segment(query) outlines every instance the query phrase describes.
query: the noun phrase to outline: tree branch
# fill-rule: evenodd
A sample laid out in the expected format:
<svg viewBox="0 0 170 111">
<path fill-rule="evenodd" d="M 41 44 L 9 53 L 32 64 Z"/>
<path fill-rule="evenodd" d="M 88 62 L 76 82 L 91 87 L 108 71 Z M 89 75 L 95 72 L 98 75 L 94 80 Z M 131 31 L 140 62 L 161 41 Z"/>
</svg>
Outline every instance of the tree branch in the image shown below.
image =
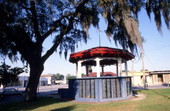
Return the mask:
<svg viewBox="0 0 170 111">
<path fill-rule="evenodd" d="M 83 5 L 89 1 L 87 0 L 83 0 L 76 9 L 76 11 L 72 14 L 69 15 L 70 16 L 71 15 L 73 16 L 71 17 L 70 17 L 69 21 L 69 25 L 62 31 L 61 32 L 61 33 L 54 44 L 53 45 L 46 53 L 46 54 L 43 55 L 45 56 L 42 56 L 42 62 L 44 63 L 49 57 L 50 56 L 52 55 L 57 48 L 58 46 L 61 42 L 65 34 L 69 33 L 69 32 L 73 27 L 73 22 L 75 15 L 76 17 L 82 7 L 85 6 Z M 42 36 L 41 42 L 42 42 L 56 29 L 60 22 L 63 18 L 68 17 L 68 16 L 68 15 L 64 16 L 60 18 L 61 19 L 55 21 L 54 24 L 54 26 L 50 28 L 48 32 Z"/>
<path fill-rule="evenodd" d="M 83 0 L 77 7 L 75 12 L 73 13 L 68 14 L 63 16 L 59 19 L 54 22 L 52 27 L 41 37 L 40 43 L 44 41 L 52 32 L 56 30 L 56 29 L 59 25 L 59 24 L 63 18 L 68 18 L 70 16 L 74 17 L 77 16 L 77 15 L 82 7 L 83 7 L 84 4 L 88 2 L 88 0 Z"/>
<path fill-rule="evenodd" d="M 65 34 L 66 36 L 67 32 L 68 34 L 69 32 L 73 27 L 73 21 L 74 17 L 71 17 L 69 21 L 69 25 L 64 29 L 65 28 L 61 28 L 61 33 L 58 37 L 53 45 L 46 53 L 42 58 L 43 64 L 48 58 L 48 57 L 52 55 L 57 48 L 58 46 L 61 42 Z M 65 30 L 62 30 L 63 29 Z"/>
<path fill-rule="evenodd" d="M 31 0 L 30 2 L 31 6 L 32 18 L 32 19 L 34 26 L 34 31 L 37 38 L 40 38 L 41 36 L 40 31 L 39 33 L 39 29 L 38 22 L 37 15 L 35 7 L 35 1 Z"/>
<path fill-rule="evenodd" d="M 59 19 L 54 22 L 52 27 L 42 36 L 40 42 L 39 40 L 40 43 L 44 41 L 52 32 L 56 30 L 56 29 L 59 25 L 59 24 L 63 18 L 70 16 L 71 15 L 65 15 L 67 16 L 63 16 Z"/>
<path fill-rule="evenodd" d="M 57 48 L 60 43 L 62 40 L 64 35 L 60 35 L 57 39 L 55 43 L 53 45 L 46 53 L 46 55 L 45 53 L 43 57 L 42 55 L 42 63 L 44 63 L 49 57 L 50 56 L 52 55 Z"/>
</svg>

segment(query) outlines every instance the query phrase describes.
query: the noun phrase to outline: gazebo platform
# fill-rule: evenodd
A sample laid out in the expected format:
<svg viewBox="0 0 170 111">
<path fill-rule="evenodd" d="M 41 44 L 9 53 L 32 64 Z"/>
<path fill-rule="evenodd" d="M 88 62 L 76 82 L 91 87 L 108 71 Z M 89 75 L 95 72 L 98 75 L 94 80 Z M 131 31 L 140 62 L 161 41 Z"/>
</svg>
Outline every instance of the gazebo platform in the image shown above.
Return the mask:
<svg viewBox="0 0 170 111">
<path fill-rule="evenodd" d="M 131 77 L 93 77 L 94 78 L 89 77 L 85 78 L 80 78 L 70 79 L 69 82 L 69 88 L 67 89 L 59 89 L 59 93 L 61 94 L 61 98 L 71 98 L 77 100 L 75 101 L 90 102 L 102 102 L 107 101 L 122 100 L 126 99 L 132 96 Z"/>
</svg>

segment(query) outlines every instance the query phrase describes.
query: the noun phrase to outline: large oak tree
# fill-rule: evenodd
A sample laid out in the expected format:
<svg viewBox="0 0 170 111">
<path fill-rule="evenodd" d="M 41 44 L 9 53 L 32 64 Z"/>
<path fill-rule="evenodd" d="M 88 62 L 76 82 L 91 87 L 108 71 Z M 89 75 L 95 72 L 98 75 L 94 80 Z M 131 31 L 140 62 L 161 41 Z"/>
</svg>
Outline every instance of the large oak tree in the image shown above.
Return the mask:
<svg viewBox="0 0 170 111">
<path fill-rule="evenodd" d="M 169 5 L 167 1 L 161 0 L 1 0 L 0 3 L 0 52 L 1 56 L 8 56 L 12 60 L 17 60 L 20 55 L 20 60 L 25 61 L 29 64 L 30 70 L 30 77 L 29 82 L 26 88 L 26 96 L 25 101 L 31 101 L 36 100 L 36 91 L 40 76 L 44 69 L 44 64 L 49 57 L 59 48 L 61 53 L 63 50 L 66 57 L 68 50 L 74 51 L 75 47 L 79 41 L 87 42 L 88 34 L 88 30 L 92 24 L 96 28 L 98 28 L 99 20 L 99 15 L 105 18 L 107 27 L 106 33 L 109 37 L 114 39 L 116 44 L 120 44 L 125 50 L 129 48 L 132 52 L 138 47 L 142 50 L 142 39 L 138 29 L 138 13 L 142 8 L 146 9 L 149 17 L 152 12 L 155 16 L 155 22 L 159 30 L 161 30 L 161 17 L 162 15 L 169 29 Z M 43 43 L 52 35 L 53 41 L 49 49 L 45 50 Z"/>
</svg>

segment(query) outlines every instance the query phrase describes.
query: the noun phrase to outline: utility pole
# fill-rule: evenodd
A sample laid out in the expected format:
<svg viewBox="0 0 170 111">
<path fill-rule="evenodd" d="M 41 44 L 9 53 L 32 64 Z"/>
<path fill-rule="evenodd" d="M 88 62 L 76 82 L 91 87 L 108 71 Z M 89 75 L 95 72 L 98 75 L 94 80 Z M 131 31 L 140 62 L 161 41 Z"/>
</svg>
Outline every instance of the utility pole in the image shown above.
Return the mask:
<svg viewBox="0 0 170 111">
<path fill-rule="evenodd" d="M 132 81 L 133 85 L 132 83 L 133 87 L 135 82 L 134 79 L 134 59 L 130 60 L 132 61 L 131 72 L 132 80 L 133 82 Z"/>
<path fill-rule="evenodd" d="M 144 51 L 142 51 L 141 55 L 142 53 L 142 67 L 143 77 L 143 81 L 144 89 L 146 89 L 146 78 L 145 73 L 144 60 Z"/>
</svg>

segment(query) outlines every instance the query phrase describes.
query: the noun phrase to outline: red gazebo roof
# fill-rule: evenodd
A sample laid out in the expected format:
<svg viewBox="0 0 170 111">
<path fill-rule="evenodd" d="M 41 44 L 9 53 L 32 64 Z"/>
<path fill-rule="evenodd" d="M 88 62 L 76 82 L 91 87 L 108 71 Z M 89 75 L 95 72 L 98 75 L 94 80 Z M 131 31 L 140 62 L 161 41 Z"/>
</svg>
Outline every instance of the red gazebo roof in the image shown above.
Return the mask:
<svg viewBox="0 0 170 111">
<path fill-rule="evenodd" d="M 73 63 L 76 63 L 78 60 L 87 59 L 98 57 L 120 57 L 126 60 L 130 60 L 134 58 L 134 55 L 129 52 L 126 50 L 119 49 L 106 47 L 97 47 L 89 49 L 74 53 L 71 54 L 70 57 L 69 61 Z"/>
</svg>

